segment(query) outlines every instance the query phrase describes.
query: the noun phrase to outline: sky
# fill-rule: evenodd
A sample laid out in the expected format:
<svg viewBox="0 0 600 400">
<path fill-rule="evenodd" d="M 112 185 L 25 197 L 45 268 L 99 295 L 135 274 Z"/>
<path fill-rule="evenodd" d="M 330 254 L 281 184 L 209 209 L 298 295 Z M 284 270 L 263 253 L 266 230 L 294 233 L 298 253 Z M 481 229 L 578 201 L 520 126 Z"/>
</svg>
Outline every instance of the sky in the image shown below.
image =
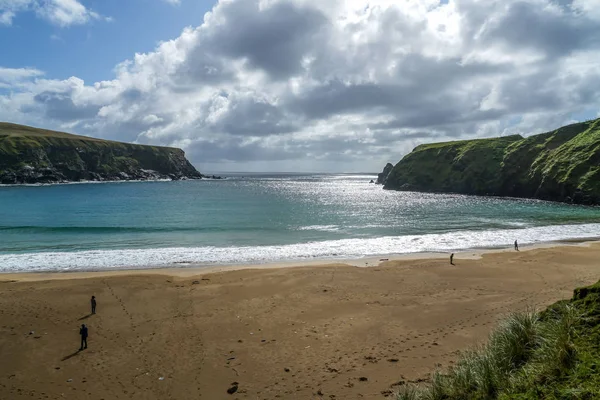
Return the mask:
<svg viewBox="0 0 600 400">
<path fill-rule="evenodd" d="M 379 172 L 387 162 L 396 162 L 421 143 L 521 134 L 525 136 L 552 130 L 565 124 L 600 117 L 600 0 L 218 0 L 0 0 L 0 120 L 120 141 L 180 147 L 201 172 L 235 171 L 244 172 Z"/>
</svg>

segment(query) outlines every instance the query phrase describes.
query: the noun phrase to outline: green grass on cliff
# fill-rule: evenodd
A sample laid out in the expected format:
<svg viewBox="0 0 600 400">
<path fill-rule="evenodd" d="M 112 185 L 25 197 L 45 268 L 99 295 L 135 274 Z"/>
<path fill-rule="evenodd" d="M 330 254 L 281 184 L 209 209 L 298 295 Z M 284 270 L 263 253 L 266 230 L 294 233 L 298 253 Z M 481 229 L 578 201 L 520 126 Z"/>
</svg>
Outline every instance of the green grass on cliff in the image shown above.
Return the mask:
<svg viewBox="0 0 600 400">
<path fill-rule="evenodd" d="M 515 313 L 499 325 L 490 335 L 488 343 L 481 347 L 464 353 L 462 357 L 449 371 L 435 373 L 427 386 L 404 386 L 397 396 L 397 400 L 532 400 L 536 399 L 563 400 L 571 399 L 575 400 L 600 399 L 600 282 L 589 287 L 576 289 L 571 300 L 558 302 L 541 313 L 533 312 Z"/>
<path fill-rule="evenodd" d="M 535 161 L 532 167 L 540 172 L 543 176 L 555 176 L 558 181 L 566 185 L 575 185 L 586 191 L 591 191 L 596 192 L 600 191 L 600 171 L 598 167 L 600 166 L 600 118 L 599 120 L 591 121 L 581 127 L 586 129 L 585 130 L 546 154 Z"/>
<path fill-rule="evenodd" d="M 428 144 L 423 144 L 416 147 L 413 152 L 425 151 L 435 149 L 442 149 L 448 147 L 454 147 L 461 152 L 463 152 L 481 147 L 492 149 L 504 149 L 506 145 L 512 143 L 516 140 L 523 139 L 521 135 L 512 135 L 498 138 L 486 139 L 480 139 L 464 140 L 444 142 L 440 142 Z"/>
<path fill-rule="evenodd" d="M 98 145 L 105 141 L 102 140 L 83 136 L 74 135 L 62 132 L 47 130 L 26 126 L 8 123 L 0 123 L 0 154 L 13 155 L 17 155 L 25 148 L 40 148 L 46 145 L 53 144 L 65 145 L 70 146 L 76 143 L 79 146 L 87 146 L 91 143 Z"/>
<path fill-rule="evenodd" d="M 42 129 L 9 123 L 0 122 L 0 154 L 12 155 L 16 155 L 28 148 L 32 149 L 41 148 L 48 146 L 54 146 L 62 148 L 75 146 L 81 149 L 91 150 L 97 148 L 108 147 L 125 149 L 138 146 L 150 148 L 157 153 L 167 150 L 175 150 L 175 148 L 159 146 L 148 146 L 112 141 L 55 131 Z"/>
<path fill-rule="evenodd" d="M 186 158 L 184 152 L 180 149 L 170 147 L 152 146 L 104 140 L 6 123 L 0 123 L 0 180 L 9 183 L 36 183 L 38 179 L 42 179 L 44 183 L 65 180 L 72 181 L 106 179 L 120 179 L 124 176 L 145 176 L 145 170 L 151 170 L 163 175 L 178 177 L 189 177 L 200 178 L 200 174 Z"/>
<path fill-rule="evenodd" d="M 63 132 L 48 130 L 27 126 L 9 123 L 0 122 L 0 136 L 25 137 L 46 137 L 72 139 L 77 139 L 98 141 L 102 141 L 104 140 L 89 137 L 71 134 Z"/>
<path fill-rule="evenodd" d="M 408 183 L 412 189 L 442 192 L 468 193 L 481 195 L 494 194 L 495 190 L 501 183 L 497 180 L 501 179 L 501 164 L 507 146 L 523 138 L 520 135 L 489 139 L 482 139 L 429 144 L 417 146 L 412 152 L 405 156 L 401 162 L 397 164 L 388 177 L 388 187 L 396 183 L 399 187 L 403 183 Z"/>
<path fill-rule="evenodd" d="M 397 164 L 388 176 L 385 188 L 423 191 L 538 198 L 563 201 L 574 196 L 579 189 L 590 199 L 590 203 L 600 203 L 600 119 L 566 126 L 550 132 L 524 138 L 518 135 L 496 138 L 459 141 L 421 145 L 417 147 Z"/>
</svg>

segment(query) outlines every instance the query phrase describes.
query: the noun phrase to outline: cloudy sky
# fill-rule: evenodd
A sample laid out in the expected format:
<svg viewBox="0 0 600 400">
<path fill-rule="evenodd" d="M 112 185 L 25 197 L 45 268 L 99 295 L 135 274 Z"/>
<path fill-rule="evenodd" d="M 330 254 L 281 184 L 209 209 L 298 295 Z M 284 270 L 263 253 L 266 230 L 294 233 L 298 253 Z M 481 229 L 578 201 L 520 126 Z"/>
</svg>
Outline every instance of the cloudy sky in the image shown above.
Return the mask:
<svg viewBox="0 0 600 400">
<path fill-rule="evenodd" d="M 217 2 L 205 0 L 0 0 L 0 120 L 117 140 L 182 147 L 200 171 L 287 171 L 378 172 L 388 160 L 394 163 L 419 143 L 467 138 L 539 133 L 570 122 L 600 117 L 600 0 L 221 0 Z"/>
</svg>

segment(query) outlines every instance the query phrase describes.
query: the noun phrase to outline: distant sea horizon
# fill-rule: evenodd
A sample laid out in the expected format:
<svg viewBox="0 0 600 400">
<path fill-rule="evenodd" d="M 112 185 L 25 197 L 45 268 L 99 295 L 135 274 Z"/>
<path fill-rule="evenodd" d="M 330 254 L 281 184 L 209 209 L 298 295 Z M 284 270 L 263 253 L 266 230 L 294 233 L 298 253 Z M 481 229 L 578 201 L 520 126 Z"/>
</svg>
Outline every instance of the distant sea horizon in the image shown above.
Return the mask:
<svg viewBox="0 0 600 400">
<path fill-rule="evenodd" d="M 180 267 L 186 264 L 213 266 L 325 260 L 357 259 L 382 255 L 453 251 L 510 246 L 516 239 L 523 245 L 565 240 L 574 240 L 600 237 L 600 208 L 570 205 L 537 200 L 389 191 L 369 182 L 376 179 L 378 173 L 293 173 L 220 171 L 202 173 L 227 177 L 222 180 L 203 180 L 50 185 L 0 186 L 0 272 L 68 271 L 107 270 L 148 267 Z"/>
<path fill-rule="evenodd" d="M 256 172 L 238 171 L 210 171 L 208 172 L 200 172 L 204 175 L 210 176 L 215 175 L 228 176 L 226 175 L 237 176 L 262 176 L 266 175 L 291 176 L 324 175 L 371 175 L 377 177 L 380 171 L 378 172 L 301 172 L 271 171 L 260 171 Z"/>
</svg>

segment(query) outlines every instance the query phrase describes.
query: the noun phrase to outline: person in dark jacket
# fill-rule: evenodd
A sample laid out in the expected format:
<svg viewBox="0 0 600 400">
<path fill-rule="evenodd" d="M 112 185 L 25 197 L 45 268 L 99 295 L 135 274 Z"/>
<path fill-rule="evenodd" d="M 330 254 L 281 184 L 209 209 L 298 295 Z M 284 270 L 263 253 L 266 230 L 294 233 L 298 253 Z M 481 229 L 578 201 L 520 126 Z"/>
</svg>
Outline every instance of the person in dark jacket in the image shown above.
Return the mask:
<svg viewBox="0 0 600 400">
<path fill-rule="evenodd" d="M 87 348 L 88 329 L 85 324 L 82 324 L 80 329 L 81 341 L 81 346 L 79 350 L 87 349 Z"/>
<path fill-rule="evenodd" d="M 91 299 L 91 313 L 94 314 L 96 313 L 96 301 L 95 296 L 92 296 Z"/>
</svg>

